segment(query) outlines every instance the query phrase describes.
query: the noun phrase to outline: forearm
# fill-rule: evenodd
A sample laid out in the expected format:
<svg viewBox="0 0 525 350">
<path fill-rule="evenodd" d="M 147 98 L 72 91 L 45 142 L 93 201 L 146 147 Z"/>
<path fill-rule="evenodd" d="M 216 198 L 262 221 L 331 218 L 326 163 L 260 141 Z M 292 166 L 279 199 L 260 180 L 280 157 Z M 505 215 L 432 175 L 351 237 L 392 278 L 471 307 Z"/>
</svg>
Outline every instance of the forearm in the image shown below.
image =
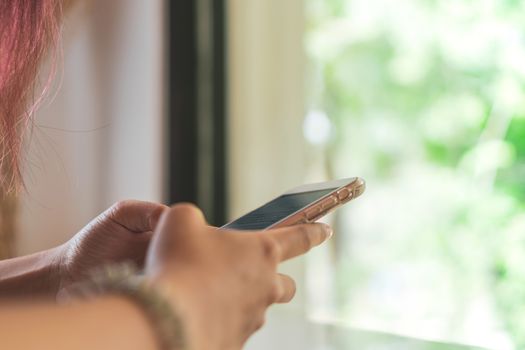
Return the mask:
<svg viewBox="0 0 525 350">
<path fill-rule="evenodd" d="M 69 349 L 86 350 L 99 349 L 154 350 L 158 349 L 154 330 L 141 308 L 132 301 L 120 296 L 109 296 L 94 300 L 78 302 L 67 305 L 58 306 L 54 304 L 30 304 L 0 305 L 0 339 L 2 339 L 2 348 L 9 349 L 38 349 L 47 348 L 56 350 Z"/>
<path fill-rule="evenodd" d="M 60 248 L 52 249 L 21 257 L 0 261 L 0 298 L 11 297 L 24 297 L 38 295 L 55 295 L 58 289 L 60 280 L 58 263 L 59 263 L 58 253 Z"/>
</svg>

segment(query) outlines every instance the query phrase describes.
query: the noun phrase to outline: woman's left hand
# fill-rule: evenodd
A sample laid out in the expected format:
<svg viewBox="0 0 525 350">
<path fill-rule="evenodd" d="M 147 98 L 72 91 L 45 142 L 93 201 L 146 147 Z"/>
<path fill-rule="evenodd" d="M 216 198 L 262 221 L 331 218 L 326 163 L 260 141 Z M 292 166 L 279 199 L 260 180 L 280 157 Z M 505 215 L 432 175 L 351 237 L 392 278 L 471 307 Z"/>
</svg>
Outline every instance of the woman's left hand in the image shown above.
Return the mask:
<svg viewBox="0 0 525 350">
<path fill-rule="evenodd" d="M 111 263 L 127 261 L 134 261 L 139 267 L 143 266 L 145 256 L 149 243 L 158 220 L 163 211 L 168 208 L 164 205 L 155 203 L 131 200 L 126 200 L 115 204 L 93 220 L 71 239 L 57 249 L 57 257 L 59 280 L 57 291 L 73 283 L 86 278 L 91 270 Z"/>
</svg>

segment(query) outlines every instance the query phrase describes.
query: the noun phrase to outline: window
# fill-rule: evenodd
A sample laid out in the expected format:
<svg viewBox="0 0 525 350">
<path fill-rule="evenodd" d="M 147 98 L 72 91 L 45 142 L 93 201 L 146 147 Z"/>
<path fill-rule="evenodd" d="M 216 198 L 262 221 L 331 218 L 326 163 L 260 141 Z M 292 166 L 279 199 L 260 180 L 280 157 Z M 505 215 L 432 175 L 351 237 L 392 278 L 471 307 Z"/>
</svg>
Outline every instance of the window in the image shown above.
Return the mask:
<svg viewBox="0 0 525 350">
<path fill-rule="evenodd" d="M 525 345 L 523 318 L 525 311 L 525 213 L 525 178 L 523 174 L 525 154 L 525 31 L 523 14 L 525 5 L 522 1 L 310 0 L 250 2 L 230 0 L 229 5 L 230 161 L 231 216 L 250 209 L 297 183 L 360 175 L 369 182 L 365 196 L 341 209 L 331 219 L 337 232 L 330 245 L 314 251 L 305 263 L 307 292 L 303 305 L 314 318 L 336 319 L 356 327 L 503 349 L 513 349 Z"/>
</svg>

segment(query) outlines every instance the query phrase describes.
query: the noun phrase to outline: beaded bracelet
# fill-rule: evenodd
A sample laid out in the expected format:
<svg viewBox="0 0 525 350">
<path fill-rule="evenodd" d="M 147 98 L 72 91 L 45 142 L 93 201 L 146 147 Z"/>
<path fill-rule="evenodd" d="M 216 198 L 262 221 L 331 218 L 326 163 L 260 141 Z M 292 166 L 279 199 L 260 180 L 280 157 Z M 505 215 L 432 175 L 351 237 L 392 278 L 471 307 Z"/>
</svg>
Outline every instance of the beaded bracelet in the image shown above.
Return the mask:
<svg viewBox="0 0 525 350">
<path fill-rule="evenodd" d="M 187 350 L 182 321 L 179 317 L 171 304 L 154 288 L 146 284 L 143 277 L 140 276 L 137 269 L 133 263 L 123 263 L 116 265 L 109 265 L 90 274 L 90 279 L 84 282 L 78 283 L 67 289 L 67 299 L 74 297 L 89 298 L 100 295 L 115 294 L 126 296 L 140 306 L 147 316 L 155 329 L 162 350 Z"/>
</svg>

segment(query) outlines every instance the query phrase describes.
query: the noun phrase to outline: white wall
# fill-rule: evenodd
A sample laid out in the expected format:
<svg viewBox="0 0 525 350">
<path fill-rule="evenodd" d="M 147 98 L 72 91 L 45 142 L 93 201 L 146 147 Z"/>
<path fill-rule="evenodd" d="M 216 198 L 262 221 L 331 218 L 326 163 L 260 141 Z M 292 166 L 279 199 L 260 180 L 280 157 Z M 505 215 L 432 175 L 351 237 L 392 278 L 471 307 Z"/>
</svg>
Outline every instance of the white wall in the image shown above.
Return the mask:
<svg viewBox="0 0 525 350">
<path fill-rule="evenodd" d="M 163 200 L 162 155 L 163 113 L 163 1 L 159 0 L 92 0 L 77 2 L 67 15 L 63 32 L 63 45 L 64 55 L 62 83 L 57 96 L 50 104 L 42 107 L 36 117 L 35 127 L 31 139 L 26 171 L 27 193 L 22 197 L 19 221 L 18 249 L 21 254 L 35 251 L 58 244 L 69 238 L 93 217 L 119 199 L 132 198 L 158 201 Z"/>
<path fill-rule="evenodd" d="M 302 129 L 305 112 L 304 91 L 304 60 L 303 47 L 304 19 L 303 0 L 228 0 L 228 40 L 229 117 L 228 136 L 230 215 L 236 217 L 260 205 L 290 188 L 303 183 L 306 177 L 308 156 Z M 280 268 L 283 273 L 289 274 L 297 281 L 298 291 L 293 302 L 286 306 L 276 306 L 280 310 L 286 307 L 286 312 L 304 314 L 305 308 L 304 257 L 287 262 Z M 262 337 L 273 335 L 269 332 Z"/>
<path fill-rule="evenodd" d="M 305 113 L 304 90 L 304 73 L 305 57 L 303 53 L 304 15 L 303 0 L 228 0 L 228 37 L 229 49 L 228 54 L 229 104 L 229 180 L 231 211 L 232 216 L 236 216 L 289 188 L 299 185 L 304 181 L 306 166 L 306 150 L 302 126 Z"/>
</svg>

